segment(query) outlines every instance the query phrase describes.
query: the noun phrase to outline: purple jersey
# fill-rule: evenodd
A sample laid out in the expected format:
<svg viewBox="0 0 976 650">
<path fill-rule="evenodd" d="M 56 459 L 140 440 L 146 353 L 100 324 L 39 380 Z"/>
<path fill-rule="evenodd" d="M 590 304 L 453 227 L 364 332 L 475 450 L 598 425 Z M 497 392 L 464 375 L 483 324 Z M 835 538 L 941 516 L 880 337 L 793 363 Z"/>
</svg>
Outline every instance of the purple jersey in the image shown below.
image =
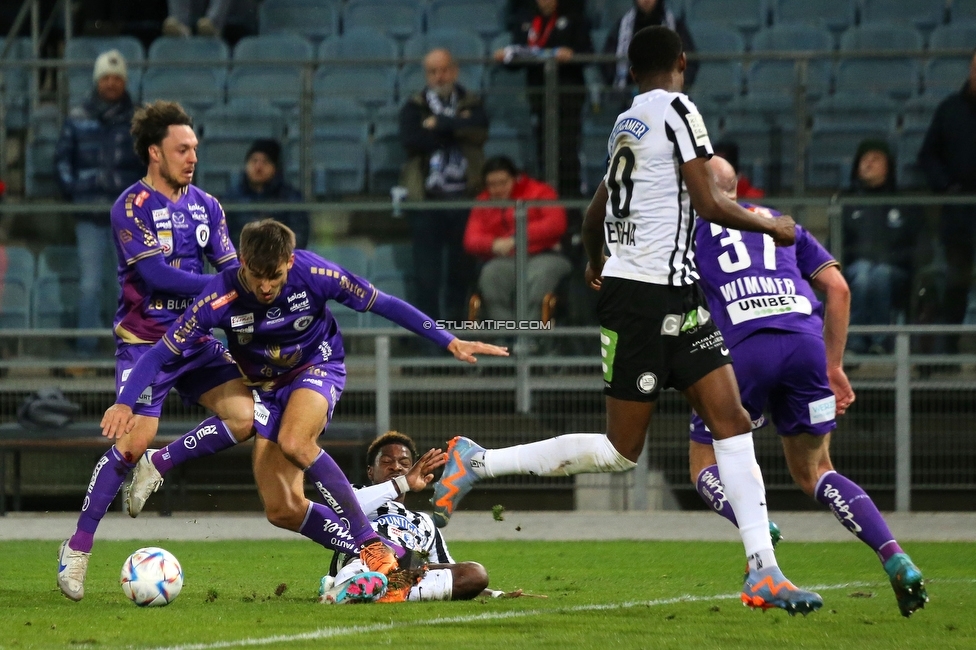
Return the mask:
<svg viewBox="0 0 976 650">
<path fill-rule="evenodd" d="M 204 272 L 204 257 L 219 269 L 236 260 L 236 253 L 230 239 L 223 210 L 215 198 L 191 184 L 175 203 L 140 180 L 121 194 L 111 210 L 111 220 L 118 261 L 118 276 L 121 287 L 121 298 L 113 326 L 118 339 L 126 343 L 153 343 L 158 341 L 176 319 L 192 302 L 195 295 L 180 295 L 158 292 L 153 294 L 134 266 L 141 259 L 160 254 L 170 266 L 186 272 L 200 274 Z"/>
<path fill-rule="evenodd" d="M 241 268 L 229 269 L 219 273 L 203 292 L 202 297 L 185 312 L 182 324 L 166 333 L 161 340 L 173 353 L 181 355 L 215 327 L 226 331 L 230 352 L 251 384 L 279 386 L 291 380 L 311 365 L 344 358 L 344 348 L 338 326 L 326 305 L 328 300 L 335 300 L 357 311 L 367 311 L 379 294 L 370 283 L 308 251 L 296 250 L 294 264 L 278 297 L 270 304 L 261 304 L 240 278 Z"/>
<path fill-rule="evenodd" d="M 769 235 L 728 229 L 698 218 L 696 229 L 696 262 L 711 313 L 730 348 L 758 330 L 773 329 L 823 335 L 822 307 L 808 281 L 836 262 L 814 237 L 797 225 L 795 246 L 777 247 Z M 768 209 L 746 205 L 747 209 L 773 214 Z"/>
</svg>

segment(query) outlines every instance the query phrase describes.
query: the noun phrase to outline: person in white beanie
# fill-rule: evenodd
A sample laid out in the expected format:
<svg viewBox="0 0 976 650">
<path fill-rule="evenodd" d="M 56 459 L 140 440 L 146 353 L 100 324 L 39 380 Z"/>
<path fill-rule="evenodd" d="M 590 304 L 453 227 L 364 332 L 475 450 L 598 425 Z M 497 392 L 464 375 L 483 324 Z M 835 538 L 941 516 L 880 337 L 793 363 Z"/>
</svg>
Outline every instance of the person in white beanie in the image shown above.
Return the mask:
<svg viewBox="0 0 976 650">
<path fill-rule="evenodd" d="M 55 153 L 56 175 L 62 193 L 67 200 L 76 203 L 100 203 L 111 204 L 120 193 L 139 179 L 144 169 L 134 150 L 130 130 L 134 109 L 132 100 L 127 90 L 127 68 L 125 58 L 118 50 L 110 50 L 101 54 L 96 60 L 93 72 L 94 87 L 91 96 L 81 105 L 73 108 L 64 122 Z M 99 211 L 75 213 L 75 228 L 80 271 L 77 327 L 82 328 L 99 328 L 107 326 L 102 317 L 104 259 L 112 256 L 111 245 L 112 240 L 108 207 Z M 98 339 L 84 338 L 77 341 L 76 348 L 80 356 L 89 357 L 95 355 Z"/>
</svg>

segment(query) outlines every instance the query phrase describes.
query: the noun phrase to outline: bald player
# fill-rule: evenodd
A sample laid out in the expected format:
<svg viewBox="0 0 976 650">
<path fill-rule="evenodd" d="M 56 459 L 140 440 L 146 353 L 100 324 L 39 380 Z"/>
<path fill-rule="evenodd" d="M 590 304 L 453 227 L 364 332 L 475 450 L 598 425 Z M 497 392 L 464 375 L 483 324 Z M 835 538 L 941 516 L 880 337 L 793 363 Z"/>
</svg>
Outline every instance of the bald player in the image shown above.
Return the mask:
<svg viewBox="0 0 976 650">
<path fill-rule="evenodd" d="M 854 482 L 835 471 L 829 456 L 830 433 L 836 426 L 835 416 L 843 414 L 856 398 L 842 367 L 850 310 L 850 292 L 836 261 L 808 232 L 798 225 L 794 246 L 776 247 L 769 236 L 727 228 L 698 219 L 696 230 L 696 259 L 711 315 L 723 334 L 731 356 L 743 403 L 756 427 L 764 426 L 767 406 L 781 439 L 791 475 L 804 492 L 831 509 L 840 522 L 876 553 L 890 579 L 902 615 L 908 617 L 928 601 L 921 573 L 898 544 L 871 498 Z M 709 432 L 699 416 L 693 412 L 690 435 L 690 476 L 704 502 L 737 526 L 734 511 L 726 499 Z M 719 189 L 736 201 L 736 173 L 727 161 L 715 155 L 708 163 Z M 759 206 L 742 204 L 745 208 L 775 219 L 779 213 Z M 826 295 L 825 305 L 819 302 L 814 289 Z"/>
</svg>

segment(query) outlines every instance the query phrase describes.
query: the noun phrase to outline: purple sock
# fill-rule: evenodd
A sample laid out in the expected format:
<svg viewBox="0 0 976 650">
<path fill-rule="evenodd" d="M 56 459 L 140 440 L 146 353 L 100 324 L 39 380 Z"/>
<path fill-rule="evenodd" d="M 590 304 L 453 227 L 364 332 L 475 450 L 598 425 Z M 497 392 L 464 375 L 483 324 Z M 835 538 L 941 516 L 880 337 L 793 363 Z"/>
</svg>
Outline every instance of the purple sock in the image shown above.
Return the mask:
<svg viewBox="0 0 976 650">
<path fill-rule="evenodd" d="M 213 416 L 203 421 L 193 430 L 166 446 L 152 456 L 151 461 L 161 475 L 165 475 L 170 469 L 191 459 L 211 455 L 235 445 L 237 441 L 231 433 L 224 422 L 217 417 Z"/>
<path fill-rule="evenodd" d="M 345 521 L 348 528 L 352 533 L 357 550 L 366 542 L 378 537 L 362 510 L 351 486 L 342 471 L 333 459 L 322 449 L 316 459 L 305 471 L 327 506 L 333 510 L 340 519 Z"/>
<path fill-rule="evenodd" d="M 298 532 L 313 541 L 327 548 L 343 553 L 356 554 L 361 548 L 356 542 L 345 521 L 338 516 L 333 510 L 319 503 L 311 502 L 308 509 L 304 520 Z"/>
<path fill-rule="evenodd" d="M 897 543 L 877 507 L 861 487 L 844 476 L 834 471 L 830 471 L 821 476 L 817 484 L 815 496 L 817 500 L 829 507 L 842 525 L 873 549 L 883 564 L 895 554 L 904 552 Z"/>
<path fill-rule="evenodd" d="M 733 510 L 725 495 L 724 488 L 721 482 L 717 465 L 713 464 L 703 469 L 698 476 L 696 484 L 696 490 L 704 501 L 718 514 L 726 518 L 734 525 L 738 527 L 737 521 Z"/>
<path fill-rule="evenodd" d="M 130 470 L 134 467 L 133 463 L 125 461 L 114 445 L 96 463 L 86 494 L 75 532 L 69 541 L 70 548 L 77 551 L 91 552 L 94 534 L 101 520 L 109 508 Z"/>
</svg>

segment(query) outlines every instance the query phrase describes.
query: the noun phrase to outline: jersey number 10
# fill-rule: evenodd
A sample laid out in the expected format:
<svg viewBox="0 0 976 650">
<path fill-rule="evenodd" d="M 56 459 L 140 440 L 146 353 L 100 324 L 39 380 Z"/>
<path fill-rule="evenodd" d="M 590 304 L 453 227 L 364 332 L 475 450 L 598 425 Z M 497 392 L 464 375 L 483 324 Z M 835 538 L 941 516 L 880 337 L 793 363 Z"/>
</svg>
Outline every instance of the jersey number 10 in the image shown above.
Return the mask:
<svg viewBox="0 0 976 650">
<path fill-rule="evenodd" d="M 627 218 L 630 214 L 630 207 L 633 191 L 633 181 L 632 176 L 635 166 L 635 157 L 633 152 L 629 147 L 623 146 L 616 151 L 611 162 L 607 183 L 610 193 L 611 212 L 614 217 L 620 219 Z"/>
</svg>

